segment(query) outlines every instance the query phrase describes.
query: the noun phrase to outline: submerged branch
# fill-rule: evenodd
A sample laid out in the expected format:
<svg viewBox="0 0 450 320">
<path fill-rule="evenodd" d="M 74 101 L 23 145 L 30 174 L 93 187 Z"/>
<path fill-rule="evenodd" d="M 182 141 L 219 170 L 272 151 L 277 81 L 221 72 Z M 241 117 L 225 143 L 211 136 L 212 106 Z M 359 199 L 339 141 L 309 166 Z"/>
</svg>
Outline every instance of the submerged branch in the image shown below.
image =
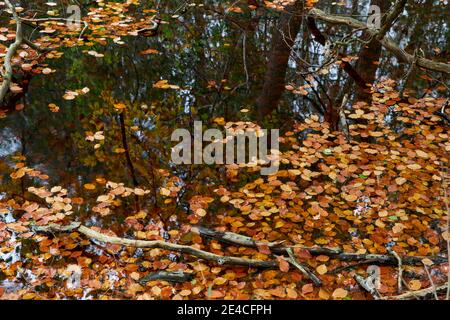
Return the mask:
<svg viewBox="0 0 450 320">
<path fill-rule="evenodd" d="M 66 226 L 62 226 L 54 224 L 50 224 L 46 226 L 40 226 L 33 228 L 37 232 L 52 233 L 77 231 L 91 239 L 93 239 L 107 243 L 139 248 L 157 248 L 184 253 L 206 260 L 215 262 L 222 265 L 238 265 L 259 268 L 278 268 L 278 263 L 274 261 L 266 261 L 226 256 L 222 256 L 202 250 L 189 246 L 172 243 L 156 240 L 152 241 L 128 239 L 113 236 L 109 236 L 93 230 L 76 222 Z"/>
<path fill-rule="evenodd" d="M 303 273 L 307 278 L 311 279 L 316 286 L 321 286 L 322 282 L 313 272 L 309 270 L 309 268 L 298 262 L 294 255 L 291 248 L 290 250 L 290 248 L 286 250 L 289 256 L 290 257 L 286 260 L 289 262 Z"/>
<path fill-rule="evenodd" d="M 200 235 L 213 238 L 225 243 L 256 248 L 259 246 L 268 246 L 273 253 L 282 254 L 288 254 L 288 250 L 291 249 L 297 248 L 308 251 L 309 253 L 317 255 L 326 255 L 339 260 L 346 261 L 360 261 L 370 263 L 375 263 L 397 265 L 398 261 L 394 255 L 390 254 L 363 254 L 343 252 L 340 248 L 314 247 L 300 246 L 296 245 L 292 246 L 282 246 L 278 243 L 262 242 L 256 241 L 249 237 L 230 232 L 223 232 L 212 230 L 199 226 L 197 228 L 200 234 Z M 422 264 L 422 259 L 427 258 L 438 264 L 447 262 L 447 258 L 439 256 L 431 256 L 427 257 L 423 256 L 403 256 L 401 257 L 403 264 L 410 265 L 417 265 Z"/>
</svg>

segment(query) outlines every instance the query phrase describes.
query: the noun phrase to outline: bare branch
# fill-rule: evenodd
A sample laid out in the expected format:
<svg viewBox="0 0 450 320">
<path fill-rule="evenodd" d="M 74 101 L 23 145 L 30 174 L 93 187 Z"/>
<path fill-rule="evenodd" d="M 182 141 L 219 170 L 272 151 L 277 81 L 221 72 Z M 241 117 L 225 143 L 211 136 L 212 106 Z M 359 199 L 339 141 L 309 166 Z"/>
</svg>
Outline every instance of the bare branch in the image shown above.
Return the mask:
<svg viewBox="0 0 450 320">
<path fill-rule="evenodd" d="M 153 241 L 129 239 L 106 235 L 91 229 L 78 223 L 73 223 L 67 226 L 60 226 L 55 224 L 51 224 L 44 226 L 34 227 L 35 231 L 40 232 L 51 233 L 77 231 L 91 239 L 94 239 L 102 242 L 138 248 L 157 248 L 184 253 L 206 260 L 215 262 L 222 265 L 238 265 L 259 268 L 278 268 L 278 263 L 274 261 L 266 261 L 226 256 L 222 256 L 205 251 L 189 246 L 166 242 L 157 240 Z"/>
<path fill-rule="evenodd" d="M 400 295 L 394 296 L 385 296 L 380 299 L 384 300 L 406 300 L 417 297 L 424 297 L 434 293 L 435 291 L 437 292 L 445 290 L 448 288 L 448 284 L 444 284 L 444 285 L 438 287 L 434 287 L 434 286 L 420 290 L 414 291 L 410 291 Z"/>
<path fill-rule="evenodd" d="M 432 289 L 433 287 L 433 293 L 436 300 L 439 300 L 438 295 L 436 289 L 436 287 L 429 271 L 426 264 L 424 262 L 424 268 L 426 272 L 430 282 L 431 286 Z"/>
<path fill-rule="evenodd" d="M 290 248 L 286 250 L 289 256 L 290 257 L 286 260 L 289 262 L 304 274 L 307 278 L 311 279 L 316 286 L 321 286 L 322 284 L 321 280 L 311 271 L 305 266 L 298 262 L 294 255 L 291 248 L 290 250 Z"/>
<path fill-rule="evenodd" d="M 0 104 L 2 104 L 11 84 L 13 72 L 11 61 L 12 58 L 16 53 L 23 41 L 23 33 L 21 21 L 14 7 L 9 0 L 4 0 L 9 10 L 11 10 L 14 19 L 16 23 L 16 37 L 15 42 L 11 44 L 8 50 L 4 60 L 4 68 L 5 70 L 2 75 L 3 77 L 3 81 L 0 87 Z"/>
<path fill-rule="evenodd" d="M 402 292 L 402 283 L 403 275 L 402 260 L 398 253 L 391 249 L 389 249 L 389 252 L 397 259 L 398 263 L 398 286 L 397 291 L 398 289 L 398 294 L 401 294 Z"/>
<path fill-rule="evenodd" d="M 352 28 L 364 30 L 371 36 L 376 36 L 379 32 L 375 29 L 369 28 L 363 23 L 350 17 L 328 14 L 321 10 L 316 8 L 314 8 L 309 11 L 309 15 L 320 20 L 333 24 L 345 25 Z M 415 57 L 405 51 L 396 44 L 389 36 L 386 36 L 379 40 L 383 47 L 396 56 L 399 61 L 410 64 L 414 63 Z M 417 66 L 430 70 L 450 74 L 450 64 L 442 63 L 423 58 L 417 58 Z"/>
<path fill-rule="evenodd" d="M 236 245 L 252 247 L 264 246 L 268 246 L 273 253 L 280 254 L 287 254 L 288 249 L 292 249 L 297 248 L 308 251 L 310 254 L 319 255 L 325 255 L 344 261 L 359 261 L 362 263 L 377 263 L 397 265 L 398 263 L 397 259 L 392 254 L 363 254 L 344 252 L 339 248 L 321 247 L 318 246 L 310 247 L 298 245 L 290 246 L 283 246 L 279 243 L 272 242 L 264 242 L 256 241 L 249 237 L 230 232 L 222 232 L 205 228 L 197 225 L 197 229 L 200 235 L 213 238 L 225 243 Z M 427 258 L 434 262 L 435 264 L 447 262 L 447 258 L 439 256 L 403 256 L 402 258 L 403 264 L 414 265 L 422 264 L 422 259 Z"/>
</svg>

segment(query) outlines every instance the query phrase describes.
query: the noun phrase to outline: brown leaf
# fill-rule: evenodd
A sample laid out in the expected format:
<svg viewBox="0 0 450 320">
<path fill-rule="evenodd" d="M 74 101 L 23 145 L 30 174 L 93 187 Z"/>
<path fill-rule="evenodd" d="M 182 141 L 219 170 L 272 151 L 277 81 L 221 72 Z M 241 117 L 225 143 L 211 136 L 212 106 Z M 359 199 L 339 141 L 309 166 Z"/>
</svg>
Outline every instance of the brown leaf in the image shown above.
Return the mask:
<svg viewBox="0 0 450 320">
<path fill-rule="evenodd" d="M 289 264 L 285 259 L 283 256 L 279 256 L 278 255 L 277 260 L 279 264 L 279 269 L 283 272 L 288 272 L 289 270 Z"/>
<path fill-rule="evenodd" d="M 304 286 L 303 284 L 302 290 L 302 294 L 307 294 L 313 292 L 314 289 L 313 284 L 305 284 Z"/>
</svg>

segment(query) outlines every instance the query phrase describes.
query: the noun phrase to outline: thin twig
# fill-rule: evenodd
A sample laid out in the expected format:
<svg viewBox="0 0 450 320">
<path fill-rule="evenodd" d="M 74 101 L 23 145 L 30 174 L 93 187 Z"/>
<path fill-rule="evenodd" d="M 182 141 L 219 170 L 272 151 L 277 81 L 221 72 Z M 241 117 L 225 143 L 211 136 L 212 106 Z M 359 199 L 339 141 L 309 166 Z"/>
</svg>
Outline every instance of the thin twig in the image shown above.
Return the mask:
<svg viewBox="0 0 450 320">
<path fill-rule="evenodd" d="M 345 25 L 351 28 L 363 29 L 370 35 L 374 35 L 378 34 L 378 30 L 368 27 L 362 22 L 352 18 L 339 15 L 328 14 L 321 10 L 313 7 L 308 13 L 310 16 L 331 24 Z M 414 56 L 408 53 L 397 45 L 387 34 L 385 37 L 379 40 L 382 46 L 385 48 L 398 58 L 400 62 L 404 62 L 411 64 L 414 60 Z M 423 58 L 419 58 L 416 63 L 419 67 L 448 74 L 450 74 L 450 64 L 438 62 Z"/>
<path fill-rule="evenodd" d="M 431 288 L 433 288 L 433 293 L 436 300 L 439 300 L 436 289 L 436 287 L 433 281 L 430 273 L 428 269 L 426 264 L 424 264 L 424 268 L 426 272 L 428 277 L 431 284 Z"/>
<path fill-rule="evenodd" d="M 249 89 L 249 74 L 247 66 L 247 61 L 246 46 L 247 46 L 246 42 L 247 36 L 246 32 L 244 32 L 243 37 L 243 59 L 244 69 L 246 77 L 246 86 L 248 91 Z"/>
<path fill-rule="evenodd" d="M 321 286 L 322 284 L 321 280 L 311 271 L 310 272 L 309 268 L 303 265 L 297 261 L 292 251 L 290 248 L 285 251 L 288 253 L 289 257 L 287 260 L 289 262 L 303 273 L 307 278 L 311 279 L 316 286 Z"/>
<path fill-rule="evenodd" d="M 448 283 L 446 295 L 446 300 L 450 300 L 450 210 L 448 202 L 447 189 L 447 185 L 445 177 L 444 176 L 442 177 L 444 192 L 444 200 L 447 211 L 447 227 L 446 232 L 447 248 L 448 262 L 448 266 L 447 285 Z M 443 108 L 443 112 L 445 112 L 445 108 Z"/>
<path fill-rule="evenodd" d="M 415 297 L 424 297 L 434 292 L 442 291 L 448 288 L 448 284 L 444 284 L 444 285 L 437 287 L 431 287 L 415 291 L 411 291 L 395 296 L 385 296 L 380 299 L 384 300 L 408 300 Z"/>
<path fill-rule="evenodd" d="M 391 249 L 387 250 L 397 259 L 398 263 L 398 286 L 397 291 L 398 289 L 398 294 L 401 294 L 403 290 L 402 289 L 402 283 L 403 275 L 402 277 L 403 271 L 402 264 L 402 260 L 398 253 Z"/>
<path fill-rule="evenodd" d="M 345 94 L 342 101 L 338 114 L 339 114 L 339 120 L 342 132 L 343 132 L 346 138 L 347 142 L 350 142 L 351 138 L 349 131 L 349 128 L 347 120 L 345 114 L 345 105 L 347 104 L 348 98 L 348 94 Z"/>
<path fill-rule="evenodd" d="M 417 63 L 418 57 L 418 50 L 416 49 L 414 53 L 414 59 L 412 63 L 410 65 L 407 72 L 403 78 L 405 82 L 404 82 L 402 87 L 399 93 L 400 97 L 401 95 L 402 97 L 405 90 L 408 83 L 408 81 L 412 74 L 415 69 Z"/>
</svg>

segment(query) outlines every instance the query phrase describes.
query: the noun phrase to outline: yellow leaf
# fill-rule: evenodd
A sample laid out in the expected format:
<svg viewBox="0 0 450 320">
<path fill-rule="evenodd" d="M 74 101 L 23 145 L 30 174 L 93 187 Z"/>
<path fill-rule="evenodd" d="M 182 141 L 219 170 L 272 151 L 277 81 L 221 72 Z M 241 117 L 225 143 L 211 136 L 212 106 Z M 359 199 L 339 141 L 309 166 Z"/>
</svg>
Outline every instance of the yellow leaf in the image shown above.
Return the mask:
<svg viewBox="0 0 450 320">
<path fill-rule="evenodd" d="M 424 265 L 429 266 L 433 265 L 434 264 L 433 261 L 428 258 L 425 258 L 421 260 Z"/>
<path fill-rule="evenodd" d="M 122 110 L 126 108 L 125 104 L 121 103 L 116 103 L 118 104 L 114 104 L 114 108 L 118 110 Z"/>
<path fill-rule="evenodd" d="M 332 293 L 332 297 L 336 299 L 341 299 L 346 297 L 348 293 L 348 291 L 344 289 L 340 288 L 337 289 L 333 291 L 335 292 Z"/>
<path fill-rule="evenodd" d="M 164 196 L 169 196 L 171 193 L 169 189 L 165 188 L 162 187 L 160 190 L 160 194 Z"/>
<path fill-rule="evenodd" d="M 350 202 L 353 202 L 357 200 L 359 198 L 356 195 L 352 194 L 343 194 L 344 199 Z"/>
<path fill-rule="evenodd" d="M 102 195 L 97 198 L 97 202 L 109 202 L 107 201 L 111 200 L 109 195 Z"/>
<path fill-rule="evenodd" d="M 63 99 L 68 100 L 73 100 L 75 99 L 75 95 L 74 95 L 71 93 L 67 93 L 63 95 Z"/>
<path fill-rule="evenodd" d="M 127 151 L 123 148 L 115 148 L 114 151 L 114 153 L 119 153 L 117 154 L 124 153 Z"/>
<path fill-rule="evenodd" d="M 378 219 L 375 221 L 375 225 L 380 228 L 385 228 L 386 226 L 384 222 L 382 220 Z"/>
<path fill-rule="evenodd" d="M 92 190 L 96 189 L 96 186 L 95 185 L 91 183 L 86 183 L 88 184 L 84 184 L 84 188 L 88 190 Z"/>
<path fill-rule="evenodd" d="M 422 167 L 418 164 L 410 164 L 406 166 L 408 167 L 407 168 L 411 169 L 412 170 L 417 170 L 421 168 Z"/>
<path fill-rule="evenodd" d="M 301 171 L 296 169 L 290 169 L 292 170 L 288 170 L 289 174 L 294 175 L 301 175 Z"/>
<path fill-rule="evenodd" d="M 429 155 L 425 152 L 421 150 L 415 150 L 416 153 L 418 157 L 425 158 L 423 159 L 428 159 L 429 157 Z"/>
<path fill-rule="evenodd" d="M 219 118 L 215 118 L 214 121 L 216 124 L 221 125 L 225 125 L 225 119 L 222 117 L 217 117 Z"/>
<path fill-rule="evenodd" d="M 415 279 L 409 282 L 409 286 L 411 290 L 415 291 L 421 289 L 422 285 L 420 281 Z"/>
<path fill-rule="evenodd" d="M 134 191 L 135 194 L 139 196 L 141 196 L 145 195 L 145 191 L 143 189 L 139 188 L 135 188 Z"/>
<path fill-rule="evenodd" d="M 51 188 L 50 192 L 55 193 L 59 192 L 63 189 L 62 188 L 61 186 L 55 186 Z"/>
<path fill-rule="evenodd" d="M 393 232 L 396 233 L 401 233 L 405 227 L 406 226 L 401 223 L 396 223 L 392 229 Z"/>
<path fill-rule="evenodd" d="M 383 133 L 381 132 L 377 132 L 371 131 L 369 132 L 370 136 L 375 137 L 379 137 L 383 136 Z"/>
<path fill-rule="evenodd" d="M 36 296 L 36 294 L 34 293 L 27 293 L 23 295 L 22 298 L 24 300 L 30 300 L 35 298 Z"/>
<path fill-rule="evenodd" d="M 319 265 L 316 269 L 317 273 L 321 275 L 322 275 L 326 274 L 328 270 L 327 271 L 327 266 L 323 264 L 321 265 Z"/>
<path fill-rule="evenodd" d="M 219 278 L 215 278 L 213 282 L 214 282 L 214 284 L 218 285 L 222 285 L 226 283 L 228 280 L 228 279 L 221 277 L 217 277 Z"/>
<path fill-rule="evenodd" d="M 207 213 L 204 209 L 200 208 L 196 210 L 195 213 L 197 215 L 201 217 L 204 217 L 206 214 Z"/>
<path fill-rule="evenodd" d="M 280 188 L 284 191 L 288 192 L 292 192 L 292 190 L 290 186 L 285 184 L 281 185 Z"/>
<path fill-rule="evenodd" d="M 384 210 L 380 210 L 382 211 L 379 211 L 378 216 L 381 217 L 387 217 L 389 215 L 388 211 Z"/>
<path fill-rule="evenodd" d="M 185 290 L 180 291 L 179 294 L 181 296 L 188 296 L 193 292 L 190 290 L 185 289 Z"/>
<path fill-rule="evenodd" d="M 321 299 L 326 300 L 328 300 L 330 298 L 330 294 L 328 292 L 321 288 L 319 291 L 318 295 Z"/>
</svg>

